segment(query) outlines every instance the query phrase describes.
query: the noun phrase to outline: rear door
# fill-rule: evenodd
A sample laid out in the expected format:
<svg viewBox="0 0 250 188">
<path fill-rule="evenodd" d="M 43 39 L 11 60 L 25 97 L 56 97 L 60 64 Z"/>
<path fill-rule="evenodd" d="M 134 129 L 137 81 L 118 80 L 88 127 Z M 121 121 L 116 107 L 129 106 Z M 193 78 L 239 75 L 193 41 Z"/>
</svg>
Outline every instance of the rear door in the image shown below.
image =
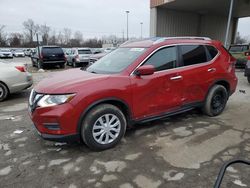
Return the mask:
<svg viewBox="0 0 250 188">
<path fill-rule="evenodd" d="M 198 45 L 189 44 L 185 45 L 181 45 L 178 47 L 179 51 L 180 59 L 179 72 L 183 79 L 182 98 L 182 106 L 188 105 L 192 105 L 204 101 L 206 95 L 209 87 L 214 80 L 214 77 L 217 71 L 212 58 L 207 49 L 204 45 Z M 217 54 L 212 55 L 215 57 Z"/>
</svg>

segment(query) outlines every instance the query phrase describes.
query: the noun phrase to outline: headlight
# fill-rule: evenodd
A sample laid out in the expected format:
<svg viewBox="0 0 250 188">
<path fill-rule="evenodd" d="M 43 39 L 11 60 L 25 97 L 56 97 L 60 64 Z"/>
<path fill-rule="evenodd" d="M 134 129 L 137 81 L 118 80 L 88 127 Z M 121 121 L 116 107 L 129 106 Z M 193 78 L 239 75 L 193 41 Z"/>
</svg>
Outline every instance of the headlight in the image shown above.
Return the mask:
<svg viewBox="0 0 250 188">
<path fill-rule="evenodd" d="M 70 101 L 75 95 L 76 94 L 68 94 L 66 95 L 46 95 L 41 98 L 38 103 L 38 106 L 41 107 L 49 107 L 65 103 Z"/>
</svg>

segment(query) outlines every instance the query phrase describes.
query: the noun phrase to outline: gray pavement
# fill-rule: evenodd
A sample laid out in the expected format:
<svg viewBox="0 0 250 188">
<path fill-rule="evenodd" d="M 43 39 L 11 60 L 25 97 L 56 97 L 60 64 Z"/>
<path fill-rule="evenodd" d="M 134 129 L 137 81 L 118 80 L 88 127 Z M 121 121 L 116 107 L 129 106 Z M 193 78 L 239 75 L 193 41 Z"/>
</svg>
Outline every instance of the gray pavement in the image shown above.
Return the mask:
<svg viewBox="0 0 250 188">
<path fill-rule="evenodd" d="M 28 116 L 27 109 L 28 91 L 12 95 L 7 101 L 0 103 L 0 187 L 48 187 L 69 188 L 80 187 L 129 188 L 133 187 L 148 188 L 182 187 L 189 188 L 203 188 L 212 187 L 220 168 L 224 162 L 234 158 L 250 159 L 250 87 L 242 72 L 238 71 L 239 84 L 236 92 L 230 99 L 224 113 L 216 118 L 207 117 L 196 110 L 159 121 L 137 126 L 133 129 L 128 131 L 121 143 L 111 150 L 100 152 L 92 152 L 83 144 L 61 144 L 42 140 L 36 133 Z M 250 167 L 241 165 L 235 165 L 228 170 L 222 187 L 250 187 Z M 43 73 L 33 73 L 36 82 L 54 72 L 50 70 Z"/>
</svg>

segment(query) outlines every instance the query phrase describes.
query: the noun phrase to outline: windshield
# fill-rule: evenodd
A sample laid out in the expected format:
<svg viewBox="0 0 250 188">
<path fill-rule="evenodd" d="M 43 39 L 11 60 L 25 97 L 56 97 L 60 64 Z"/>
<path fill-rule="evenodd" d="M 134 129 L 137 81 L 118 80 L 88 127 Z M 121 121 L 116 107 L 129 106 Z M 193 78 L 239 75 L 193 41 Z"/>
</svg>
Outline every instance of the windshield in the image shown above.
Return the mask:
<svg viewBox="0 0 250 188">
<path fill-rule="evenodd" d="M 10 52 L 10 50 L 8 49 L 1 49 L 0 51 L 3 52 Z"/>
<path fill-rule="evenodd" d="M 88 72 L 92 72 L 102 74 L 111 74 L 118 73 L 122 71 L 135 61 L 145 50 L 145 48 L 118 48 L 118 49 L 105 56 L 92 65 L 87 69 Z"/>
<path fill-rule="evenodd" d="M 91 50 L 78 50 L 78 53 L 81 54 L 92 54 Z"/>
<path fill-rule="evenodd" d="M 248 50 L 248 46 L 246 45 L 243 45 L 239 46 L 231 46 L 229 50 L 231 52 L 243 52 Z"/>
</svg>

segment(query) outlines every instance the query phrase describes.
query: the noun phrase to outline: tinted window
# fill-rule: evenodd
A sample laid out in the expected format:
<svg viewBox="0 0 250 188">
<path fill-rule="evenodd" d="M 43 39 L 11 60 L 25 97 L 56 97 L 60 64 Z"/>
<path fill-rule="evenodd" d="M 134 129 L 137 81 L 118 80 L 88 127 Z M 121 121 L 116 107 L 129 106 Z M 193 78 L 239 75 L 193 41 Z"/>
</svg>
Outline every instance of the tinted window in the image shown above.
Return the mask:
<svg viewBox="0 0 250 188">
<path fill-rule="evenodd" d="M 231 46 L 229 49 L 230 52 L 243 52 L 247 50 L 248 50 L 248 46 L 246 45 L 240 45 L 238 46 Z"/>
<path fill-rule="evenodd" d="M 206 46 L 208 50 L 209 54 L 209 61 L 213 59 L 218 53 L 218 51 L 215 47 L 211 46 Z"/>
<path fill-rule="evenodd" d="M 91 54 L 93 53 L 89 50 L 78 50 L 78 53 L 81 54 Z"/>
<path fill-rule="evenodd" d="M 181 54 L 183 59 L 183 66 L 186 66 L 198 64 L 202 63 L 207 62 L 207 53 L 206 55 L 205 47 L 201 45 L 183 45 L 185 46 L 180 46 L 181 50 Z"/>
<path fill-rule="evenodd" d="M 177 59 L 177 54 L 176 47 L 169 47 L 160 50 L 155 53 L 148 59 L 144 65 L 153 65 L 155 67 L 156 71 L 158 71 L 170 69 L 175 67 Z"/>
<path fill-rule="evenodd" d="M 56 47 L 52 47 L 46 48 L 46 47 L 42 49 L 44 54 L 63 54 L 63 50 L 60 48 Z"/>
</svg>

